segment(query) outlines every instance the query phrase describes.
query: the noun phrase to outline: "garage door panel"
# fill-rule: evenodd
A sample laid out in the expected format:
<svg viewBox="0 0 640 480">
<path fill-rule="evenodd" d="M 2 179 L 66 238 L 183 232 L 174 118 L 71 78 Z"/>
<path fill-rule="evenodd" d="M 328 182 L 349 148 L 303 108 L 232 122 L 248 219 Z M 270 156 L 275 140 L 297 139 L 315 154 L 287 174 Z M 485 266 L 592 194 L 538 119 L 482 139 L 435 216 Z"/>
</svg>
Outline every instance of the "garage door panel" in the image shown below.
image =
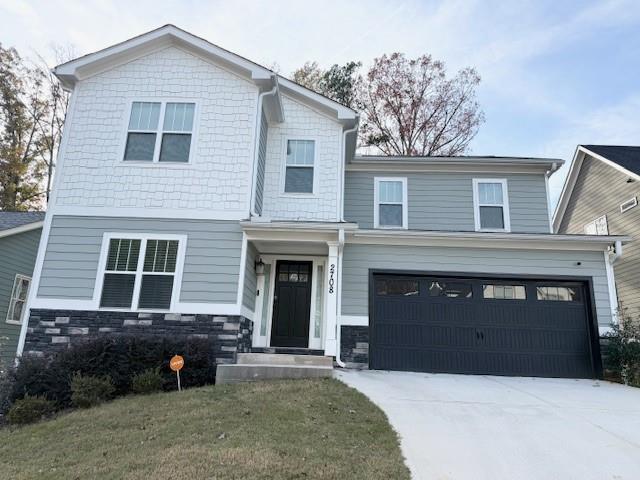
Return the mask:
<svg viewBox="0 0 640 480">
<path fill-rule="evenodd" d="M 487 280 L 469 278 L 445 279 L 423 276 L 401 282 L 377 283 L 378 291 L 374 292 L 370 352 L 370 367 L 376 369 L 482 374 L 590 378 L 594 375 L 588 322 L 587 295 L 583 285 L 575 282 L 567 284 L 519 279 L 511 282 L 520 286 L 516 297 L 496 299 L 497 294 L 492 289 L 490 298 L 484 298 Z M 398 285 L 410 285 L 409 295 L 402 295 Z M 395 278 L 388 275 L 374 277 L 375 281 Z M 536 290 L 544 284 L 542 299 Z M 502 288 L 498 294 L 506 295 Z M 489 280 L 498 285 L 500 281 Z M 438 289 L 434 295 L 434 284 Z"/>
</svg>

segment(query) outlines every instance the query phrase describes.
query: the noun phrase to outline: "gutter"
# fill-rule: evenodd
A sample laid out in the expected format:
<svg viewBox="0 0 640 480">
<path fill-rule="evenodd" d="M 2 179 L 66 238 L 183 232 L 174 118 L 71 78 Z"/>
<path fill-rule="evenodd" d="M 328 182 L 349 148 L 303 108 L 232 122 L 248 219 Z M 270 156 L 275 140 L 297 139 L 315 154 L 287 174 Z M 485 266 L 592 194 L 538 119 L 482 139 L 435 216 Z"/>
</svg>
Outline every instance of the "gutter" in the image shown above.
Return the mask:
<svg viewBox="0 0 640 480">
<path fill-rule="evenodd" d="M 343 149 L 342 147 L 341 175 L 340 179 L 341 183 L 339 187 L 340 196 L 340 200 L 338 203 L 339 208 L 338 217 L 340 222 L 345 222 L 344 215 L 344 192 L 346 169 L 346 138 L 349 133 L 357 132 L 359 125 L 359 116 L 354 127 L 350 129 L 343 131 L 342 143 Z"/>
<path fill-rule="evenodd" d="M 341 359 L 341 326 L 340 322 L 341 318 L 342 283 L 342 272 L 343 250 L 345 239 L 345 231 L 341 228 L 338 232 L 338 284 L 337 295 L 336 330 L 336 353 L 335 360 L 339 367 L 346 368 L 346 364 Z"/>
<path fill-rule="evenodd" d="M 261 121 L 263 109 L 263 100 L 265 96 L 273 95 L 277 93 L 278 89 L 278 85 L 277 76 L 274 75 L 272 78 L 274 82 L 274 87 L 269 91 L 260 93 L 258 97 L 257 107 L 256 126 L 255 130 L 256 134 L 254 145 L 254 150 L 252 174 L 252 184 L 250 199 L 250 217 L 261 216 L 256 213 L 255 208 L 256 182 L 260 140 L 262 125 Z"/>
</svg>

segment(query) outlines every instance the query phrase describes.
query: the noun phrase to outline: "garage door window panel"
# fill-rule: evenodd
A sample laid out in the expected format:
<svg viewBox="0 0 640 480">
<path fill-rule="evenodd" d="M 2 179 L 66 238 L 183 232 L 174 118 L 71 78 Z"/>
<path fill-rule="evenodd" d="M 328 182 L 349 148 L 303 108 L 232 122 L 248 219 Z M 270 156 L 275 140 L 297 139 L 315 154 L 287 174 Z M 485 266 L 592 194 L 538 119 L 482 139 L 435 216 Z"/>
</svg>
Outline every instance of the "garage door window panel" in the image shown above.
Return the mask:
<svg viewBox="0 0 640 480">
<path fill-rule="evenodd" d="M 510 300 L 526 300 L 526 289 L 524 285 L 491 284 L 483 284 L 483 299 Z"/>
<path fill-rule="evenodd" d="M 381 279 L 376 281 L 376 291 L 377 295 L 387 296 L 412 296 L 419 295 L 419 282 L 416 280 L 392 279 Z"/>
<path fill-rule="evenodd" d="M 560 286 L 537 286 L 537 299 L 543 301 L 579 302 L 582 302 L 582 289 L 578 287 Z"/>
<path fill-rule="evenodd" d="M 444 280 L 434 280 L 429 282 L 429 296 L 432 297 L 457 298 L 472 298 L 472 285 L 468 283 Z"/>
</svg>

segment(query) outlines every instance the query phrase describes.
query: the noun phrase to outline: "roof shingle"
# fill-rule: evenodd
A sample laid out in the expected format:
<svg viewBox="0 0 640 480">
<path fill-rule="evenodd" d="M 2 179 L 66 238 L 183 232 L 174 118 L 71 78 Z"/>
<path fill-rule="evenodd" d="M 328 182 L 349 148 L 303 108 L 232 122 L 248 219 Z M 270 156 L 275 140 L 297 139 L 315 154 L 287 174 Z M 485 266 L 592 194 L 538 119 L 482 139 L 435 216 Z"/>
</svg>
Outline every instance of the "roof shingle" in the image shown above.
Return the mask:
<svg viewBox="0 0 640 480">
<path fill-rule="evenodd" d="M 615 163 L 629 171 L 638 175 L 640 175 L 640 146 L 619 146 L 597 145 L 581 145 L 585 148 Z"/>
<path fill-rule="evenodd" d="M 0 231 L 2 231 L 45 220 L 44 219 L 45 212 L 0 212 Z"/>
</svg>

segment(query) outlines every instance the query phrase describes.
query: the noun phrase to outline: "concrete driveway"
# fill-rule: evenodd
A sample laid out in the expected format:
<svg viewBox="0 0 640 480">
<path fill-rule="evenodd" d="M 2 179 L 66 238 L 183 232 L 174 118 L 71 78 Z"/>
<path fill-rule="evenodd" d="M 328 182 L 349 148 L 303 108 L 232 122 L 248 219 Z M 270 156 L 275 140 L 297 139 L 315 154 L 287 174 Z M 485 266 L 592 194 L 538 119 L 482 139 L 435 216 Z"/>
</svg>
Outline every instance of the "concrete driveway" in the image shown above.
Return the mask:
<svg viewBox="0 0 640 480">
<path fill-rule="evenodd" d="M 335 374 L 343 381 L 361 391 L 384 410 L 401 438 L 401 448 L 415 479 L 435 480 L 498 479 L 577 479 L 581 480 L 640 479 L 640 389 L 600 381 L 506 377 L 472 376 L 375 371 L 342 371 Z"/>
</svg>

